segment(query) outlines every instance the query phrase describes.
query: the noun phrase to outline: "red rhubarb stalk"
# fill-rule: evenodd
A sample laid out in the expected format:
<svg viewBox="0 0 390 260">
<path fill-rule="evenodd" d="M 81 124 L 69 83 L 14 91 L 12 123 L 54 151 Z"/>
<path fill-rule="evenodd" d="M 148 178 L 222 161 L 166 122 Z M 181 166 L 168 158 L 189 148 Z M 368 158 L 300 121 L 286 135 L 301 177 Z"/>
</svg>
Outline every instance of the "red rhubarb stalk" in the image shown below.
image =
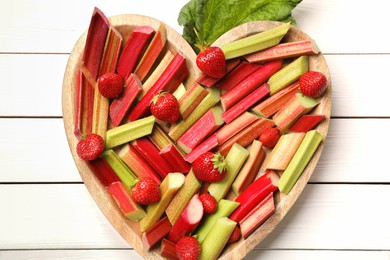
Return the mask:
<svg viewBox="0 0 390 260">
<path fill-rule="evenodd" d="M 216 86 L 227 91 L 233 88 L 237 85 L 247 77 L 256 71 L 256 70 L 260 68 L 260 65 L 252 63 L 246 62 L 242 62 L 237 67 L 221 80 L 218 82 Z"/>
<path fill-rule="evenodd" d="M 279 189 L 277 185 L 279 178 L 278 174 L 274 171 L 269 170 L 260 177 L 252 183 L 238 196 L 235 201 L 240 203 L 236 210 L 231 214 L 229 218 L 234 221 L 239 222 L 251 211 L 265 198 L 271 193 Z"/>
<path fill-rule="evenodd" d="M 159 93 L 164 91 L 172 93 L 188 75 L 188 70 L 187 70 L 185 57 L 178 53 L 174 57 L 173 59 L 163 73 L 147 93 L 142 98 L 137 104 L 131 111 L 129 117 L 130 121 L 133 121 L 148 114 L 149 110 L 149 105 L 155 95 Z"/>
<path fill-rule="evenodd" d="M 253 106 L 265 97 L 270 93 L 269 85 L 266 83 L 264 83 L 243 99 L 237 103 L 228 110 L 223 113 L 222 116 L 223 120 L 227 123 L 230 123 L 240 115 Z"/>
<path fill-rule="evenodd" d="M 325 117 L 325 115 L 321 115 L 309 114 L 308 115 L 304 115 L 298 119 L 298 121 L 288 130 L 291 132 L 303 132 L 305 133 L 315 128 Z"/>
<path fill-rule="evenodd" d="M 169 240 L 175 243 L 181 238 L 185 236 L 189 235 L 193 232 L 200 222 L 203 216 L 204 212 L 203 206 L 198 194 L 195 194 L 189 202 L 183 211 L 178 219 L 173 226 L 169 235 Z"/>
<path fill-rule="evenodd" d="M 157 222 L 149 229 L 146 232 L 142 233 L 141 238 L 142 243 L 145 249 L 149 251 L 151 249 L 160 241 L 167 235 L 168 235 L 171 230 L 171 225 L 167 217 L 164 217 Z"/>
<path fill-rule="evenodd" d="M 216 85 L 221 79 L 222 78 L 216 78 L 208 76 L 204 74 L 200 76 L 196 81 L 203 86 L 207 87 L 211 87 Z M 226 62 L 226 75 L 233 70 L 240 64 L 240 60 L 238 59 L 231 59 Z M 226 76 L 222 77 L 223 78 Z"/>
<path fill-rule="evenodd" d="M 231 108 L 235 104 L 241 100 L 249 94 L 259 86 L 264 83 L 276 72 L 282 67 L 282 62 L 278 60 L 279 61 L 273 61 L 265 64 L 243 80 L 238 85 L 221 96 L 221 103 L 224 110 L 225 111 Z"/>
<path fill-rule="evenodd" d="M 116 182 L 120 182 L 120 180 L 116 173 L 115 173 L 111 167 L 103 157 L 100 157 L 92 161 L 88 161 L 87 164 L 89 168 L 97 178 L 104 187 L 109 187 L 112 183 Z"/>
<path fill-rule="evenodd" d="M 119 97 L 113 100 L 110 106 L 110 116 L 113 126 L 119 126 L 122 121 L 139 94 L 142 88 L 142 84 L 139 79 L 138 76 L 132 73 L 126 78 L 125 86 L 122 91 Z"/>
<path fill-rule="evenodd" d="M 104 52 L 102 59 L 101 66 L 100 64 L 99 76 L 104 74 L 108 72 L 115 72 L 120 52 L 121 46 L 123 40 L 122 36 L 116 28 L 112 26 L 109 29 L 108 34 L 106 40 Z"/>
<path fill-rule="evenodd" d="M 165 238 L 163 238 L 161 242 L 161 248 L 160 255 L 164 257 L 171 260 L 177 260 L 179 259 L 176 254 L 176 252 L 175 243 Z"/>
<path fill-rule="evenodd" d="M 125 79 L 133 72 L 143 53 L 147 47 L 154 33 L 154 29 L 149 26 L 137 26 L 130 35 L 130 36 L 125 45 L 121 53 L 117 66 L 117 70 L 118 74 L 122 76 L 123 79 Z"/>
<path fill-rule="evenodd" d="M 184 155 L 184 159 L 188 162 L 191 163 L 202 154 L 215 148 L 218 146 L 218 140 L 215 133 L 208 138 L 196 147 L 188 154 L 185 157 Z"/>
<path fill-rule="evenodd" d="M 189 163 L 184 160 L 182 156 L 172 143 L 163 148 L 160 152 L 160 154 L 166 162 L 171 162 L 171 168 L 172 168 L 174 172 L 187 173 L 190 171 L 191 167 Z"/>
</svg>

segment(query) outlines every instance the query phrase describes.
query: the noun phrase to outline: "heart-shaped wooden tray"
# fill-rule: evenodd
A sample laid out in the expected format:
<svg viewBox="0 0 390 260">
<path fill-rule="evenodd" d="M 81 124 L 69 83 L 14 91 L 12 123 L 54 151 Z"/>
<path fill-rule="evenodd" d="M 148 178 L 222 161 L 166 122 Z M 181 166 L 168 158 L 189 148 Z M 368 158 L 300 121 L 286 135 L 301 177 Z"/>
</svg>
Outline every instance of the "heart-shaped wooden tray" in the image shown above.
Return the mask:
<svg viewBox="0 0 390 260">
<path fill-rule="evenodd" d="M 73 132 L 75 123 L 75 98 L 77 79 L 77 72 L 81 65 L 81 59 L 86 38 L 86 31 L 76 43 L 70 55 L 63 80 L 62 100 L 63 116 L 65 131 L 71 152 L 82 179 L 94 200 L 109 221 L 123 238 L 142 256 L 148 259 L 161 259 L 158 248 L 150 251 L 145 250 L 140 239 L 138 225 L 124 217 L 111 197 L 87 166 L 77 155 L 75 147 L 78 141 Z M 282 220 L 301 194 L 316 167 L 324 145 L 323 141 L 294 187 L 288 195 L 279 194 L 276 200 L 276 211 L 270 218 L 245 240 L 241 240 L 226 247 L 220 257 L 222 259 L 241 259 L 265 238 Z M 325 60 L 322 54 L 309 57 L 310 69 L 323 72 L 328 77 L 328 89 L 313 113 L 326 115 L 326 119 L 315 129 L 326 139 L 329 125 L 331 106 L 331 84 L 329 71 Z M 167 33 L 167 48 L 174 53 L 178 52 L 185 56 L 190 74 L 184 83 L 187 88 L 200 74 L 195 64 L 196 55 L 188 43 L 173 29 L 165 25 Z M 110 22 L 122 35 L 125 42 L 136 25 L 149 25 L 157 29 L 161 22 L 153 18 L 140 15 L 120 15 L 109 18 Z M 264 21 L 257 21 L 244 24 L 235 28 L 221 36 L 214 44 L 218 46 L 242 37 L 274 27 L 279 24 L 278 22 Z M 298 29 L 292 26 L 283 41 L 287 42 L 310 39 L 310 37 Z"/>
</svg>

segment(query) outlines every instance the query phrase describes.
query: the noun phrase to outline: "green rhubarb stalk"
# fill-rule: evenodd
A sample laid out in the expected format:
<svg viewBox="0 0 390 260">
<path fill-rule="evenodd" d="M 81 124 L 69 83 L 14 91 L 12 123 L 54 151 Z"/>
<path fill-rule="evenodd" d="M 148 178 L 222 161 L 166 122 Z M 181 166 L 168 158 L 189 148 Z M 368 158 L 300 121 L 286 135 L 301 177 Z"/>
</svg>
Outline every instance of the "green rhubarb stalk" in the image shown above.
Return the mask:
<svg viewBox="0 0 390 260">
<path fill-rule="evenodd" d="M 296 182 L 311 159 L 318 147 L 321 142 L 322 142 L 323 138 L 320 133 L 315 130 L 310 130 L 312 131 L 307 132 L 304 138 L 292 159 L 286 169 L 283 173 L 278 183 L 279 190 L 284 193 L 288 194 Z"/>
<path fill-rule="evenodd" d="M 200 260 L 212 260 L 217 259 L 223 250 L 233 231 L 237 224 L 236 222 L 226 217 L 222 217 L 217 220 L 212 228 L 201 245 L 202 249 L 201 251 Z"/>
<path fill-rule="evenodd" d="M 155 121 L 155 116 L 147 116 L 149 117 L 142 118 L 122 125 L 111 129 L 107 131 L 106 138 L 106 149 L 109 149 L 131 141 L 150 134 L 152 132 Z"/>
<path fill-rule="evenodd" d="M 209 193 L 218 201 L 224 198 L 227 194 L 233 182 L 249 155 L 249 151 L 240 145 L 235 143 L 230 150 L 225 159 L 227 166 L 227 174 L 224 179 L 218 182 L 211 183 L 208 188 Z"/>
<path fill-rule="evenodd" d="M 232 201 L 223 199 L 218 202 L 218 206 L 216 212 L 210 215 L 207 215 L 196 232 L 195 235 L 198 241 L 202 244 L 206 237 L 217 220 L 222 217 L 226 217 L 230 216 L 233 211 L 240 205 L 238 204 L 240 203 Z"/>
<path fill-rule="evenodd" d="M 126 187 L 130 188 L 136 184 L 137 178 L 136 176 L 127 166 L 115 152 L 111 149 L 110 149 L 103 152 L 103 156 L 104 158 L 118 176 Z"/>
<path fill-rule="evenodd" d="M 243 38 L 226 44 L 221 47 L 227 60 L 265 49 L 273 46 L 277 45 L 288 31 L 290 27 L 290 23 L 284 23 L 280 25 L 268 30 L 249 36 Z"/>
</svg>

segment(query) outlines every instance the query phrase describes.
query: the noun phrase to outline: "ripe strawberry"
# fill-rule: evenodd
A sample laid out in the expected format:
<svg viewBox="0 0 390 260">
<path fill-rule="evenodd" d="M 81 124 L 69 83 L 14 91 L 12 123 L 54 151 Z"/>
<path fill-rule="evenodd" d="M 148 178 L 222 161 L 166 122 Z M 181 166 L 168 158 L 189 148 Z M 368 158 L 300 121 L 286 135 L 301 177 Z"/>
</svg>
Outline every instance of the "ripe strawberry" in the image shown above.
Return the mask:
<svg viewBox="0 0 390 260">
<path fill-rule="evenodd" d="M 98 158 L 104 150 L 105 144 L 104 140 L 100 135 L 96 134 L 88 134 L 86 138 L 84 140 L 80 140 L 77 145 L 76 147 L 76 151 L 78 155 L 81 159 L 89 161 Z"/>
<path fill-rule="evenodd" d="M 189 236 L 185 236 L 178 241 L 175 246 L 176 252 L 177 257 L 181 260 L 197 260 L 199 257 L 201 253 L 201 248 L 200 244 L 196 238 Z"/>
<path fill-rule="evenodd" d="M 160 201 L 161 197 L 161 193 L 158 184 L 152 179 L 148 177 L 144 177 L 140 179 L 132 189 L 132 196 L 135 202 L 139 203 L 140 204 L 147 205 Z"/>
<path fill-rule="evenodd" d="M 202 203 L 204 210 L 207 214 L 211 214 L 215 212 L 217 208 L 217 203 L 216 199 L 210 194 L 208 193 L 204 193 L 200 195 L 199 198 Z"/>
<path fill-rule="evenodd" d="M 222 78 L 226 73 L 226 63 L 225 56 L 221 48 L 212 46 L 213 47 L 208 47 L 204 49 L 198 54 L 196 59 L 196 63 L 199 69 L 205 74 L 211 77 L 218 78 Z"/>
<path fill-rule="evenodd" d="M 268 148 L 273 148 L 276 144 L 278 141 L 280 137 L 280 131 L 276 128 L 266 128 L 261 134 L 259 139 L 262 143 L 262 145 Z"/>
<path fill-rule="evenodd" d="M 158 119 L 162 120 L 169 123 L 172 123 L 178 120 L 180 116 L 179 105 L 177 100 L 175 96 L 169 93 L 165 92 L 159 94 L 154 97 L 150 105 L 150 109 L 152 114 Z"/>
<path fill-rule="evenodd" d="M 108 73 L 101 75 L 98 79 L 98 87 L 100 94 L 107 98 L 114 98 L 118 96 L 122 91 L 124 86 L 124 82 L 122 77 L 118 74 L 114 73 Z"/>
<path fill-rule="evenodd" d="M 206 182 L 217 182 L 221 180 L 226 176 L 227 172 L 227 166 L 224 157 L 219 153 L 206 152 L 199 156 L 193 163 L 193 170 L 196 177 L 200 180 Z"/>
<path fill-rule="evenodd" d="M 241 235 L 241 230 L 239 226 L 236 226 L 228 241 L 228 243 L 232 243 L 238 241 L 240 239 Z"/>
<path fill-rule="evenodd" d="M 299 78 L 300 91 L 301 89 L 302 94 L 309 97 L 314 98 L 320 97 L 325 91 L 327 87 L 327 79 L 326 77 L 323 73 L 315 71 L 309 71 L 305 73 Z"/>
</svg>

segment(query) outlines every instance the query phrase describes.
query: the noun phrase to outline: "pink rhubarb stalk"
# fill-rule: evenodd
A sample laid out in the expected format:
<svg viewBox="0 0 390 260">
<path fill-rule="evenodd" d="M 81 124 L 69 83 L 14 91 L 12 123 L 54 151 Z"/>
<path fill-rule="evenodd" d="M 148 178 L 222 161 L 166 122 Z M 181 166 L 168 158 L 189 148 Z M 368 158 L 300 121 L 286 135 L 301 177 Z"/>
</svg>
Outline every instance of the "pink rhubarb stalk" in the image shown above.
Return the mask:
<svg viewBox="0 0 390 260">
<path fill-rule="evenodd" d="M 202 154 L 208 151 L 212 150 L 218 146 L 218 140 L 216 136 L 216 134 L 211 135 L 211 136 L 201 143 L 196 147 L 188 154 L 185 157 L 184 155 L 184 159 L 188 162 L 191 163 Z"/>
<path fill-rule="evenodd" d="M 232 89 L 242 81 L 253 73 L 258 69 L 260 68 L 260 65 L 252 63 L 246 62 L 242 62 L 232 71 L 221 80 L 215 85 L 221 89 L 228 91 L 228 90 Z"/>
<path fill-rule="evenodd" d="M 120 182 L 120 179 L 108 163 L 103 157 L 100 157 L 92 161 L 88 161 L 87 164 L 89 168 L 104 187 L 109 187 L 112 183 L 116 182 Z"/>
<path fill-rule="evenodd" d="M 170 165 L 174 172 L 187 173 L 190 171 L 191 167 L 189 163 L 184 160 L 182 156 L 172 143 L 163 148 L 164 149 L 160 150 L 160 154 L 166 162 L 171 162 L 171 165 Z"/>
<path fill-rule="evenodd" d="M 315 128 L 325 117 L 325 115 L 321 115 L 309 114 L 308 115 L 304 115 L 298 119 L 298 121 L 288 130 L 291 132 L 303 132 L 305 133 Z"/>
<path fill-rule="evenodd" d="M 167 235 L 168 235 L 171 230 L 171 225 L 167 217 L 164 217 L 157 222 L 149 229 L 146 232 L 142 233 L 141 238 L 142 243 L 145 249 L 149 251 L 150 250 Z"/>
</svg>

